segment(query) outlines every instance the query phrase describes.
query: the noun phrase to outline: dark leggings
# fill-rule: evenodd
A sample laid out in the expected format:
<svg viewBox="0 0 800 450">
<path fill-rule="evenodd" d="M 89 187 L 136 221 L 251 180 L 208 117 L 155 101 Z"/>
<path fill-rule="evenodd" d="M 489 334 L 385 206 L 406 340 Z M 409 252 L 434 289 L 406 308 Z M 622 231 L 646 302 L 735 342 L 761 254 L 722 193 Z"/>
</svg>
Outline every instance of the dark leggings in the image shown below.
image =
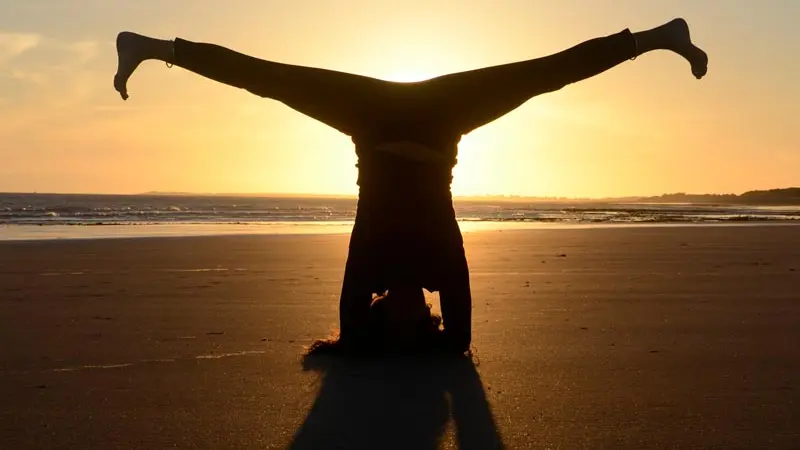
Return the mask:
<svg viewBox="0 0 800 450">
<path fill-rule="evenodd" d="M 559 53 L 536 59 L 441 76 L 425 81 L 410 83 L 391 82 L 363 76 L 318 68 L 291 65 L 258 59 L 214 44 L 196 43 L 180 39 L 175 39 L 175 59 L 176 65 L 216 81 L 246 90 L 259 96 L 277 100 L 352 137 L 369 132 L 376 122 L 391 121 L 413 116 L 430 118 L 453 134 L 463 135 L 504 115 L 538 95 L 558 90 L 567 85 L 592 77 L 636 56 L 636 43 L 630 31 L 625 30 L 616 34 L 587 41 Z"/>
<path fill-rule="evenodd" d="M 508 113 L 538 95 L 558 90 L 567 85 L 595 76 L 637 55 L 635 39 L 628 29 L 618 33 L 586 41 L 566 50 L 546 57 L 447 75 L 420 82 L 408 83 L 391 82 L 347 73 L 262 60 L 213 44 L 191 42 L 181 39 L 175 39 L 175 64 L 203 76 L 283 103 L 354 138 L 374 134 L 374 128 L 412 120 L 436 128 L 437 132 L 455 137 L 463 135 Z M 445 329 L 452 334 L 459 347 L 468 346 L 470 341 L 471 302 L 468 269 L 462 248 L 446 259 L 453 268 L 440 290 Z M 356 327 L 371 300 L 372 292 L 359 273 L 359 267 L 370 262 L 351 263 L 358 258 L 351 243 L 341 301 L 341 333 L 343 337 Z"/>
</svg>

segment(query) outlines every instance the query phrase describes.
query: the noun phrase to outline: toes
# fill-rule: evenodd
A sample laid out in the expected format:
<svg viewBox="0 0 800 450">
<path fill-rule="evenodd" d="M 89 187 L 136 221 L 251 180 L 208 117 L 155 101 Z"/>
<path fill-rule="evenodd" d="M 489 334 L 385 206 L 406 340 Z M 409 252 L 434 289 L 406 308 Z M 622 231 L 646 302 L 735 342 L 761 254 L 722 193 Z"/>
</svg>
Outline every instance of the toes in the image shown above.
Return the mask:
<svg viewBox="0 0 800 450">
<path fill-rule="evenodd" d="M 127 90 L 125 81 L 123 81 L 119 75 L 115 75 L 114 80 L 114 86 L 115 90 L 119 93 L 123 100 L 127 100 L 129 96 Z"/>
<path fill-rule="evenodd" d="M 696 64 L 692 66 L 692 71 L 693 75 L 699 79 L 706 75 L 707 71 L 707 67 L 706 64 Z"/>
<path fill-rule="evenodd" d="M 704 77 L 707 73 L 707 68 L 703 67 L 703 68 L 693 70 L 693 73 L 697 79 L 700 79 Z"/>
<path fill-rule="evenodd" d="M 692 68 L 693 74 L 699 79 L 707 74 L 708 64 L 708 59 L 707 54 L 703 51 L 698 48 L 696 50 L 695 61 Z"/>
</svg>

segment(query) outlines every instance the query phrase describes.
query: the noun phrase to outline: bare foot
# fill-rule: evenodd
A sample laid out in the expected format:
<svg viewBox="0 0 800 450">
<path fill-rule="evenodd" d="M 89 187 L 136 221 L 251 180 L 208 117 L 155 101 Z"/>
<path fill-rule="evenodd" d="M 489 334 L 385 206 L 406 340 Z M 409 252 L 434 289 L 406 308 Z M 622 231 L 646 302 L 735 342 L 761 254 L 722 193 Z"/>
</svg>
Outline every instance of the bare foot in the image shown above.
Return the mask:
<svg viewBox="0 0 800 450">
<path fill-rule="evenodd" d="M 671 21 L 663 26 L 666 34 L 669 40 L 672 44 L 671 49 L 685 58 L 691 65 L 691 69 L 694 76 L 699 79 L 706 75 L 708 63 L 708 56 L 704 51 L 692 43 L 689 28 L 687 23 L 682 17 Z"/>
<path fill-rule="evenodd" d="M 122 32 L 117 35 L 116 45 L 118 57 L 118 67 L 117 72 L 114 78 L 114 89 L 119 92 L 123 100 L 127 100 L 129 96 L 127 90 L 127 81 L 142 61 L 152 58 L 152 42 L 157 40 L 131 32 Z"/>
</svg>

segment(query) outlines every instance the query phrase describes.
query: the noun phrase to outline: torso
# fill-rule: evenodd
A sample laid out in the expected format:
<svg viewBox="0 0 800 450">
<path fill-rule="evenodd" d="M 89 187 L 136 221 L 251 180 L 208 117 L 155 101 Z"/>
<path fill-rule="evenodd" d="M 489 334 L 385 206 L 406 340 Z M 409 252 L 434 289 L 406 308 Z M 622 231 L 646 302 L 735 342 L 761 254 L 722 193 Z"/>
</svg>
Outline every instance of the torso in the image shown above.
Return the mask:
<svg viewBox="0 0 800 450">
<path fill-rule="evenodd" d="M 399 284 L 420 284 L 432 291 L 438 289 L 442 276 L 451 265 L 450 261 L 463 256 L 463 243 L 453 207 L 450 186 L 452 179 L 452 170 L 456 163 L 457 141 L 446 145 L 432 146 L 413 141 L 395 140 L 369 141 L 355 140 L 359 159 L 359 200 L 356 221 L 351 238 L 351 252 L 361 255 L 373 265 L 375 288 L 374 292 Z"/>
<path fill-rule="evenodd" d="M 388 140 L 390 141 L 362 143 L 357 144 L 359 176 L 359 208 L 366 215 L 380 214 L 395 223 L 402 223 L 405 228 L 416 228 L 414 224 L 422 224 L 448 213 L 453 208 L 450 187 L 452 180 L 452 170 L 456 163 L 457 144 L 432 146 L 409 140 Z"/>
</svg>

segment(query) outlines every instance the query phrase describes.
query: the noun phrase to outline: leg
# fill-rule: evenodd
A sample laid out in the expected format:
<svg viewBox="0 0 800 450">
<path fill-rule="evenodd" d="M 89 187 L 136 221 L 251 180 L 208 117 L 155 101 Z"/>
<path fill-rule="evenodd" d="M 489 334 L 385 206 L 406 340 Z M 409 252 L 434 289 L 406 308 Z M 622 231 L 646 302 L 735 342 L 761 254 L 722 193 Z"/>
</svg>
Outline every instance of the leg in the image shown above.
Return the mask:
<svg viewBox="0 0 800 450">
<path fill-rule="evenodd" d="M 315 68 L 283 64 L 259 59 L 213 44 L 191 42 L 183 39 L 172 41 L 159 40 L 131 33 L 126 32 L 118 34 L 117 43 L 119 64 L 114 83 L 123 98 L 127 99 L 127 80 L 142 61 L 152 59 L 176 65 L 210 79 L 251 92 L 257 95 L 279 101 L 350 136 L 369 125 L 365 121 L 373 123 L 379 110 L 387 108 L 388 97 L 397 89 L 401 89 L 400 84 L 357 75 Z"/>
<path fill-rule="evenodd" d="M 444 125 L 461 134 L 465 134 L 502 116 L 522 105 L 534 96 L 558 90 L 565 86 L 600 74 L 628 60 L 650 51 L 661 49 L 674 51 L 689 60 L 695 77 L 700 78 L 706 73 L 707 57 L 704 52 L 692 44 L 686 22 L 681 19 L 677 19 L 660 27 L 640 33 L 632 33 L 627 30 L 609 36 L 592 39 L 556 54 L 537 59 L 442 76 L 420 84 L 420 89 L 427 90 L 431 99 L 436 99 L 430 108 L 436 116 L 447 118 Z"/>
</svg>

